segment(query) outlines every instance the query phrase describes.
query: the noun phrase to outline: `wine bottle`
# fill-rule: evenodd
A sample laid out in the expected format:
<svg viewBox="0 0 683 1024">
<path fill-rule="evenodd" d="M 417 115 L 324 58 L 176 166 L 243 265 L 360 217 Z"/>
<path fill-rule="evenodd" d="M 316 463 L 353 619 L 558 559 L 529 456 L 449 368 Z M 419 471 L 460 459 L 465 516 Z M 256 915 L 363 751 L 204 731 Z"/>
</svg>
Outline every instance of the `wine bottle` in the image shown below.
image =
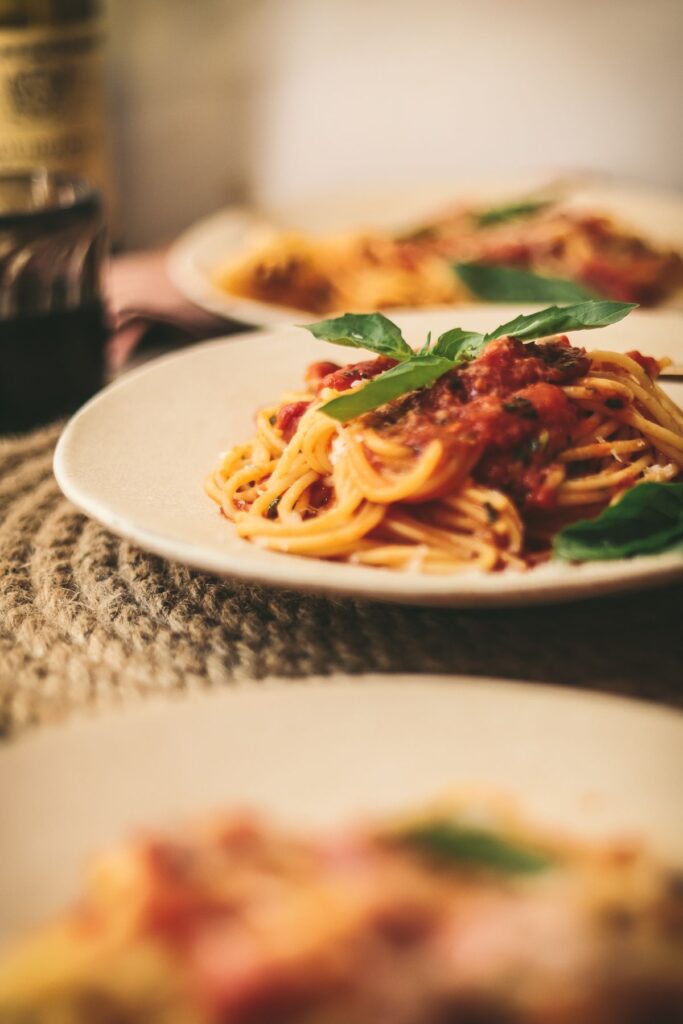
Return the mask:
<svg viewBox="0 0 683 1024">
<path fill-rule="evenodd" d="M 78 174 L 100 189 L 108 206 L 112 200 L 104 79 L 104 33 L 101 0 L 0 0 L 0 172 L 23 172 L 41 169 Z"/>
</svg>

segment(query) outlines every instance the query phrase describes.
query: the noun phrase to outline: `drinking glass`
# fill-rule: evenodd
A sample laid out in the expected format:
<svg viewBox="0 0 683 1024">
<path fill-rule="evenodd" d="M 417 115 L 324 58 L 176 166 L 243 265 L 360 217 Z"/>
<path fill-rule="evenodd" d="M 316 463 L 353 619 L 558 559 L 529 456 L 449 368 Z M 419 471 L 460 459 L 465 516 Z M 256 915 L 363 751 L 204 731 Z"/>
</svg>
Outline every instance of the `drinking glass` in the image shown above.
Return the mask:
<svg viewBox="0 0 683 1024">
<path fill-rule="evenodd" d="M 106 249 L 105 227 L 99 195 L 87 182 L 74 176 L 37 170 L 19 174 L 0 175 L 0 432 L 21 431 L 52 421 L 76 409 L 103 385 L 105 368 L 106 317 L 102 298 L 101 281 Z"/>
</svg>

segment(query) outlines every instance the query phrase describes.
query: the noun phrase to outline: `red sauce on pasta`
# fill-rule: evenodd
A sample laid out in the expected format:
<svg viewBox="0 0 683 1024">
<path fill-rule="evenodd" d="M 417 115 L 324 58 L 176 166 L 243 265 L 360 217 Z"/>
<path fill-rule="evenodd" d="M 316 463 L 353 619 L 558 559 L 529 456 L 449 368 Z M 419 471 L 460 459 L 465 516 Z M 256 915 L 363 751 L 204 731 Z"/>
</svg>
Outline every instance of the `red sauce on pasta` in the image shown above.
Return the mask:
<svg viewBox="0 0 683 1024">
<path fill-rule="evenodd" d="M 342 367 L 337 367 L 331 372 L 321 378 L 317 389 L 331 388 L 337 391 L 345 391 L 352 387 L 355 383 L 373 378 L 396 365 L 396 360 L 385 356 L 380 356 L 374 359 L 360 362 Z M 321 364 L 313 364 L 314 367 Z"/>
<path fill-rule="evenodd" d="M 568 445 L 579 421 L 579 413 L 560 387 L 586 374 L 590 362 L 583 349 L 572 347 L 564 336 L 544 344 L 523 344 L 512 337 L 492 341 L 479 357 L 463 368 L 451 371 L 429 388 L 416 391 L 366 416 L 366 422 L 374 429 L 418 451 L 437 438 L 447 447 L 474 446 L 480 453 L 473 475 L 476 480 L 507 492 L 521 507 L 549 508 L 553 505 L 555 488 L 551 466 L 557 453 Z M 354 380 L 358 371 L 371 378 L 378 372 L 376 359 L 373 364 L 361 363 L 330 375 L 338 385 Z M 390 361 L 381 356 L 381 370 Z"/>
<path fill-rule="evenodd" d="M 308 401 L 299 401 L 282 406 L 278 413 L 276 423 L 277 428 L 281 431 L 285 440 L 289 442 L 294 434 L 304 413 L 310 404 Z"/>
<path fill-rule="evenodd" d="M 637 350 L 630 350 L 625 354 L 639 364 L 645 371 L 651 379 L 656 379 L 660 371 L 660 365 L 657 359 L 644 355 Z"/>
</svg>

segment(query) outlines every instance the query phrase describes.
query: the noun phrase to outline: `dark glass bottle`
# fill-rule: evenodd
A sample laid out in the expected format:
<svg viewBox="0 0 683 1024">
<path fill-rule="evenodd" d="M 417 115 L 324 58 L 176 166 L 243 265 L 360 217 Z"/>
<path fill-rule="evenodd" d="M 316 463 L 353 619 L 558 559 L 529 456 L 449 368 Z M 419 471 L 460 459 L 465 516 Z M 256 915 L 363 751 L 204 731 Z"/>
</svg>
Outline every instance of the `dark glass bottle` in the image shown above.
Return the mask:
<svg viewBox="0 0 683 1024">
<path fill-rule="evenodd" d="M 0 0 L 0 172 L 20 172 L 42 168 L 79 175 L 89 181 L 104 195 L 106 203 L 110 207 L 112 195 L 105 95 L 103 12 L 101 0 Z"/>
</svg>

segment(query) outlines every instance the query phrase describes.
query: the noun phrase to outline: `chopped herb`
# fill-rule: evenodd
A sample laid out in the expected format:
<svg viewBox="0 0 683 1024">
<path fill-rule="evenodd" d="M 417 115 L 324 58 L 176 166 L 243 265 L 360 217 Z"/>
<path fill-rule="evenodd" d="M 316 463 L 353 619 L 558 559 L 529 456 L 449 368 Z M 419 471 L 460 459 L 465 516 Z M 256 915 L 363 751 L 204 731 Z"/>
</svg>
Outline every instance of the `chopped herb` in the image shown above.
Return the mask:
<svg viewBox="0 0 683 1024">
<path fill-rule="evenodd" d="M 266 517 L 271 520 L 276 518 L 278 513 L 278 507 L 281 500 L 281 496 L 278 496 L 269 504 L 266 510 Z"/>
<path fill-rule="evenodd" d="M 500 517 L 500 512 L 488 501 L 484 501 L 484 507 L 488 521 L 491 524 L 495 523 Z"/>
<path fill-rule="evenodd" d="M 606 399 L 604 403 L 606 407 L 610 409 L 617 410 L 624 408 L 625 403 L 623 399 L 619 397 L 611 397 Z"/>
<path fill-rule="evenodd" d="M 503 410 L 511 414 L 513 414 L 525 419 L 533 420 L 538 419 L 538 411 L 530 400 L 522 396 L 516 396 L 502 403 Z"/>
<path fill-rule="evenodd" d="M 271 426 L 275 426 L 277 421 L 277 416 L 273 413 L 269 418 L 268 422 Z"/>
<path fill-rule="evenodd" d="M 568 374 L 576 370 L 584 358 L 583 353 L 560 345 L 546 344 L 538 347 L 534 354 L 541 359 L 544 364 L 564 374 Z"/>
</svg>

